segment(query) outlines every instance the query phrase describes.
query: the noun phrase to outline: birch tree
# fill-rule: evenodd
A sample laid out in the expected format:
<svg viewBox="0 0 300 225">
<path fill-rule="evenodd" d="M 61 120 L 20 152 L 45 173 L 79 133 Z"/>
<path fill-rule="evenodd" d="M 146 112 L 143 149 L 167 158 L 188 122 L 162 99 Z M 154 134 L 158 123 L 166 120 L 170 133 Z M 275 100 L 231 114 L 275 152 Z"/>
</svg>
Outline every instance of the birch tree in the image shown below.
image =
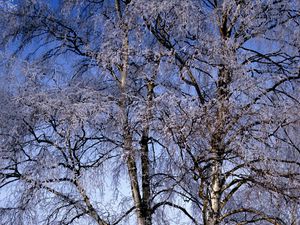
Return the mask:
<svg viewBox="0 0 300 225">
<path fill-rule="evenodd" d="M 173 159 L 185 170 L 187 184 L 180 188 L 188 198 L 203 214 L 199 217 L 203 224 L 219 224 L 226 223 L 233 224 L 264 223 L 279 224 L 292 223 L 289 218 L 281 219 L 280 210 L 274 213 L 267 202 L 282 195 L 297 203 L 299 197 L 295 190 L 299 189 L 299 161 L 295 160 L 299 153 L 294 140 L 289 139 L 290 148 L 286 145 L 286 138 L 293 134 L 283 131 L 298 123 L 299 116 L 297 112 L 299 105 L 297 92 L 299 79 L 299 48 L 298 44 L 299 23 L 299 6 L 296 2 L 276 1 L 203 1 L 199 4 L 178 2 L 179 8 L 171 3 L 169 7 L 163 8 L 153 17 L 154 12 L 148 13 L 149 17 L 146 21 L 147 26 L 158 42 L 173 53 L 174 61 L 179 71 L 180 79 L 193 90 L 191 96 L 186 98 L 173 96 L 176 100 L 165 102 L 167 118 L 162 126 L 169 130 L 177 153 Z M 264 196 L 263 205 L 249 198 L 262 192 Z M 286 185 L 277 180 L 285 179 Z M 283 172 L 278 168 L 279 164 L 284 168 Z M 282 177 L 294 177 L 289 181 Z M 194 174 L 195 183 L 190 183 Z M 240 203 L 236 196 L 243 198 Z M 289 27 L 298 27 L 289 31 Z M 185 6 L 189 11 L 182 10 Z M 194 189 L 194 195 L 189 191 Z M 244 195 L 240 196 L 241 191 Z"/>
<path fill-rule="evenodd" d="M 39 68 L 33 74 L 40 82 L 32 82 L 32 71 L 25 74 L 31 78 L 30 89 L 24 84 L 14 98 L 18 103 L 15 107 L 25 107 L 22 114 L 15 115 L 19 120 L 23 129 L 21 150 L 14 149 L 12 143 L 3 142 L 4 148 L 10 148 L 12 153 L 19 152 L 26 158 L 42 157 L 46 165 L 53 165 L 47 163 L 63 149 L 68 149 L 71 153 L 65 156 L 66 177 L 53 178 L 56 184 L 62 179 L 67 179 L 62 192 L 47 191 L 61 198 L 65 195 L 64 203 L 69 205 L 56 208 L 42 221 L 40 217 L 37 221 L 76 224 L 78 218 L 85 215 L 92 224 L 122 224 L 134 212 L 136 224 L 141 225 L 182 223 L 211 225 L 226 224 L 296 224 L 299 217 L 299 143 L 297 139 L 299 132 L 299 25 L 300 7 L 297 1 L 278 0 L 230 1 L 223 0 L 151 1 L 116 0 L 44 2 L 27 0 L 16 3 L 6 1 L 1 8 L 2 46 L 16 58 Z M 97 172 L 95 180 L 101 182 L 103 176 L 130 185 L 129 207 L 121 208 L 120 198 L 115 199 L 119 205 L 112 215 L 101 207 L 97 196 L 92 197 L 86 192 L 90 186 L 82 186 L 81 174 L 85 167 Z M 44 183 L 49 179 L 44 167 L 40 165 L 35 167 L 35 176 L 25 179 L 28 185 L 23 188 L 24 192 L 45 189 Z M 64 88 L 55 86 L 58 79 L 53 79 L 52 66 L 56 70 L 59 66 L 64 72 Z M 73 190 L 77 193 L 76 205 L 67 193 Z M 3 188 L 10 179 L 6 172 L 2 172 Z M 19 180 L 24 175 L 10 172 Z M 127 179 L 119 178 L 123 170 Z M 48 174 L 55 174 L 63 168 L 54 167 L 56 172 Z M 111 190 L 119 190 L 116 184 Z M 181 215 L 177 221 L 174 214 Z M 47 154 L 36 154 L 46 150 Z M 82 160 L 75 158 L 82 154 Z M 3 166 L 2 171 L 9 169 Z"/>
</svg>

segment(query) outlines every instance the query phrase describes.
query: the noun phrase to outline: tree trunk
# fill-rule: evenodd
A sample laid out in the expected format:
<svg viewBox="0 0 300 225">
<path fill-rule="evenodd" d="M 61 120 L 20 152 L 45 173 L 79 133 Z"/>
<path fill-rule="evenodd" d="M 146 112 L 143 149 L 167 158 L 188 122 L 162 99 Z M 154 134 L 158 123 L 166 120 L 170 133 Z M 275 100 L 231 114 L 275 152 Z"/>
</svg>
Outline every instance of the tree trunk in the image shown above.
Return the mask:
<svg viewBox="0 0 300 225">
<path fill-rule="evenodd" d="M 210 186 L 210 205 L 209 209 L 207 225 L 218 225 L 220 221 L 219 222 L 220 214 L 220 203 L 221 197 L 222 181 L 222 170 L 221 172 L 222 165 L 219 153 L 221 151 L 218 149 L 213 147 L 212 151 L 214 160 L 213 158 L 211 173 L 212 178 Z M 219 144 L 217 143 L 212 143 L 215 144 Z"/>
<path fill-rule="evenodd" d="M 124 143 L 124 153 L 126 158 L 126 162 L 129 176 L 132 195 L 133 200 L 136 212 L 137 220 L 137 225 L 147 225 L 145 217 L 143 211 L 143 204 L 140 192 L 138 178 L 137 168 L 135 158 L 135 152 L 133 148 L 132 139 L 128 118 L 127 109 L 127 99 L 126 82 L 128 70 L 129 47 L 128 32 L 128 26 L 125 26 L 124 33 L 125 31 L 125 36 L 123 42 L 123 64 L 121 74 L 121 82 L 120 86 L 121 92 L 120 106 L 122 111 L 123 133 Z"/>
<path fill-rule="evenodd" d="M 142 202 L 143 214 L 145 218 L 146 225 L 150 225 L 152 224 L 151 201 L 150 203 L 151 198 L 150 179 L 150 173 L 149 150 L 148 146 L 149 136 L 149 131 L 150 127 L 149 125 L 151 118 L 152 114 L 151 111 L 153 98 L 153 94 L 154 84 L 152 80 L 148 81 L 147 88 L 147 102 L 146 123 L 143 132 L 141 140 L 141 156 L 142 178 L 142 189 L 143 195 Z"/>
<path fill-rule="evenodd" d="M 137 225 L 146 225 L 145 219 L 143 214 L 142 203 L 141 195 L 140 193 L 138 180 L 137 169 L 135 159 L 135 154 L 132 147 L 132 138 L 129 131 L 125 127 L 124 137 L 125 139 L 124 148 L 127 159 L 126 164 L 127 162 L 127 166 L 130 182 L 132 195 L 134 203 L 136 210 L 137 221 Z"/>
<path fill-rule="evenodd" d="M 212 136 L 211 143 L 212 164 L 211 169 L 211 182 L 209 186 L 210 194 L 208 197 L 210 201 L 209 206 L 207 217 L 207 225 L 219 225 L 221 221 L 220 222 L 221 212 L 221 191 L 224 183 L 223 178 L 222 169 L 222 165 L 226 148 L 224 144 L 225 132 L 226 127 L 227 117 L 229 113 L 228 108 L 229 89 L 229 85 L 231 78 L 230 70 L 228 70 L 225 65 L 219 72 L 218 84 L 217 97 L 220 103 L 216 116 L 216 122 L 214 126 L 215 131 Z"/>
</svg>

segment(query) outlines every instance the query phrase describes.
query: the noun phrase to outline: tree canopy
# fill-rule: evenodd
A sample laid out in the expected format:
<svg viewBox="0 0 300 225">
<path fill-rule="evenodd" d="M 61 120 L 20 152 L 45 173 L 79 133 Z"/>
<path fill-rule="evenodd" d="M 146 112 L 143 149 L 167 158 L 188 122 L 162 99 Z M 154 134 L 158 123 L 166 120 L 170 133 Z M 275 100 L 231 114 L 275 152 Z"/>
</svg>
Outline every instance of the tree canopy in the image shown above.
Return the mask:
<svg viewBox="0 0 300 225">
<path fill-rule="evenodd" d="M 300 145 L 299 140 L 300 120 L 300 3 L 296 0 L 65 0 L 61 1 L 25 0 L 18 1 L 0 0 L 0 47 L 1 51 L 0 132 L 0 224 L 80 225 L 84 224 L 115 225 L 127 224 L 148 225 L 194 224 L 199 225 L 238 225 L 250 224 L 297 225 L 300 221 Z"/>
</svg>

